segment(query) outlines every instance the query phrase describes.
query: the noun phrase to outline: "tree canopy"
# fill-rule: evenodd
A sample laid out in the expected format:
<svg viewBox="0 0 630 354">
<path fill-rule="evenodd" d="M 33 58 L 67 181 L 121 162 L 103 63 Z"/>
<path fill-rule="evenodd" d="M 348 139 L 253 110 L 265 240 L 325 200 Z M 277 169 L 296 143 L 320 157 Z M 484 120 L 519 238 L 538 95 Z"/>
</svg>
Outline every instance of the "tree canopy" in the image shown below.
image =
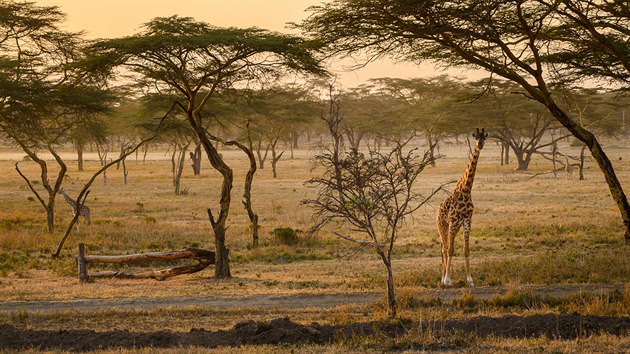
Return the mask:
<svg viewBox="0 0 630 354">
<path fill-rule="evenodd" d="M 587 146 L 605 176 L 613 198 L 619 208 L 625 228 L 625 239 L 630 244 L 630 205 L 610 161 L 595 136 L 574 117 L 557 103 L 560 88 L 571 82 L 589 77 L 615 80 L 626 84 L 628 72 L 627 59 L 630 52 L 630 34 L 627 29 L 629 9 L 628 2 L 611 0 L 597 1 L 581 0 L 549 1 L 529 0 L 507 1 L 498 0 L 476 1 L 338 0 L 310 8 L 312 14 L 299 26 L 309 35 L 326 44 L 331 55 L 349 55 L 359 52 L 367 54 L 368 60 L 387 55 L 413 62 L 429 60 L 448 66 L 464 66 L 485 69 L 491 76 L 498 75 L 521 86 L 525 95 L 543 104 L 552 116 Z M 582 56 L 585 45 L 595 54 Z M 588 39 L 593 45 L 582 44 L 582 38 Z"/>
<path fill-rule="evenodd" d="M 326 73 L 313 53 L 318 44 L 299 37 L 276 33 L 256 28 L 241 29 L 215 27 L 188 17 L 172 16 L 155 18 L 144 25 L 143 31 L 133 36 L 98 41 L 86 48 L 87 58 L 82 64 L 83 69 L 97 79 L 115 79 L 117 74 L 132 74 L 134 81 L 156 92 L 177 95 L 170 109 L 177 109 L 189 123 L 204 149 L 211 165 L 223 176 L 219 213 L 217 217 L 208 209 L 209 218 L 215 234 L 215 245 L 217 256 L 215 277 L 231 277 L 225 243 L 226 223 L 230 207 L 233 172 L 212 143 L 221 139 L 211 134 L 205 127 L 203 110 L 217 93 L 240 83 L 276 78 L 287 71 L 318 74 Z"/>
</svg>

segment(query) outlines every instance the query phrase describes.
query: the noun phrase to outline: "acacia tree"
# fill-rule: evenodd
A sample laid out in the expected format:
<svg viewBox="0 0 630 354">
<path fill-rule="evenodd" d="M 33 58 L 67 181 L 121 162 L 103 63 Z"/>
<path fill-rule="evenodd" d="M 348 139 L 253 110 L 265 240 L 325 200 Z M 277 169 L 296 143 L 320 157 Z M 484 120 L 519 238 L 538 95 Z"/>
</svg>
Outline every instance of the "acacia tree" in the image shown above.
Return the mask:
<svg viewBox="0 0 630 354">
<path fill-rule="evenodd" d="M 239 129 L 250 150 L 256 153 L 258 160 L 258 168 L 263 169 L 271 151 L 272 178 L 277 178 L 277 163 L 285 152 L 277 152 L 278 141 L 290 141 L 292 158 L 293 156 L 293 148 L 297 143 L 297 139 L 306 124 L 316 115 L 315 107 L 311 95 L 305 88 L 294 85 L 275 85 L 270 87 L 254 90 L 239 90 L 235 92 L 237 109 L 231 115 L 231 120 Z"/>
<path fill-rule="evenodd" d="M 493 132 L 492 137 L 500 142 L 504 146 L 513 151 L 517 162 L 517 170 L 526 171 L 529 167 L 532 157 L 537 154 L 547 158 L 549 147 L 555 148 L 558 142 L 570 136 L 565 130 L 559 131 L 561 126 L 543 107 L 522 95 L 514 94 L 522 91 L 520 87 L 508 81 L 496 80 L 489 87 L 487 79 L 467 84 L 471 92 L 485 91 L 473 101 L 467 104 L 470 115 L 479 121 L 483 120 L 487 128 Z M 559 162 L 564 165 L 563 161 L 556 161 L 555 154 L 551 154 L 550 158 L 554 163 Z M 551 131 L 551 141 L 545 139 Z M 502 156 L 507 155 L 507 151 L 503 151 Z"/>
<path fill-rule="evenodd" d="M 215 277 L 231 277 L 225 242 L 233 179 L 232 169 L 223 159 L 212 142 L 218 139 L 205 128 L 203 109 L 218 91 L 242 80 L 261 79 L 278 73 L 281 68 L 303 72 L 324 73 L 312 54 L 312 45 L 300 38 L 259 29 L 218 28 L 186 17 L 173 16 L 166 18 L 156 18 L 144 25 L 144 31 L 129 37 L 99 41 L 88 47 L 88 59 L 84 64 L 90 72 L 112 78 L 116 68 L 122 67 L 144 80 L 152 82 L 156 88 L 177 92 L 179 98 L 172 103 L 183 115 L 192 128 L 204 149 L 210 163 L 223 177 L 217 218 L 208 207 L 208 216 L 214 232 L 216 258 Z"/>
<path fill-rule="evenodd" d="M 379 90 L 398 99 L 401 103 L 401 119 L 406 121 L 406 129 L 420 132 L 424 135 L 430 153 L 434 154 L 441 139 L 448 133 L 458 135 L 462 133 L 468 134 L 469 127 L 475 124 L 463 124 L 461 116 L 454 108 L 463 106 L 462 102 L 456 102 L 463 93 L 463 84 L 446 75 L 441 75 L 436 77 L 426 78 L 403 79 L 395 78 L 379 78 L 371 80 L 377 86 Z"/>
<path fill-rule="evenodd" d="M 331 147 L 315 157 L 315 164 L 324 167 L 323 176 L 309 180 L 306 184 L 319 189 L 316 199 L 302 201 L 314 209 L 317 222 L 310 232 L 317 230 L 336 218 L 346 222 L 351 226 L 352 232 L 334 231 L 336 236 L 372 248 L 381 259 L 387 271 L 387 309 L 389 317 L 395 317 L 397 312 L 392 264 L 392 253 L 399 230 L 405 218 L 426 203 L 435 192 L 428 197 L 423 197 L 414 190 L 416 179 L 433 158 L 427 151 L 423 156 L 418 156 L 414 150 L 405 150 L 405 146 L 409 139 L 404 142 L 398 141 L 390 151 L 382 153 L 371 147 L 366 155 L 353 148 L 346 150 L 343 143 L 342 128 L 343 117 L 339 110 L 339 101 L 331 94 L 327 111 L 321 115 L 329 130 L 333 143 Z"/>
<path fill-rule="evenodd" d="M 47 230 L 53 233 L 55 198 L 67 172 L 67 165 L 57 152 L 57 147 L 71 139 L 73 127 L 84 124 L 99 113 L 107 112 L 114 97 L 107 91 L 82 81 L 68 69 L 68 65 L 80 58 L 81 34 L 62 31 L 59 26 L 66 16 L 56 7 L 40 7 L 31 2 L 7 2 L 0 2 L 0 88 L 0 130 L 9 137 L 11 141 L 22 149 L 39 167 L 41 184 L 44 190 L 38 189 L 20 169 L 16 162 L 15 168 L 47 213 Z M 48 162 L 38 154 L 42 149 L 53 155 L 58 170 L 55 177 L 50 175 Z"/>
<path fill-rule="evenodd" d="M 453 66 L 473 66 L 515 82 L 523 88 L 527 96 L 545 106 L 552 116 L 587 146 L 604 175 L 612 196 L 619 209 L 624 226 L 626 243 L 630 243 L 630 206 L 612 164 L 594 134 L 583 126 L 556 102 L 555 90 L 572 77 L 579 79 L 589 75 L 599 78 L 611 78 L 626 84 L 628 79 L 630 48 L 627 44 L 630 39 L 627 23 L 630 6 L 627 2 L 611 0 L 597 1 L 573 0 L 546 1 L 542 0 L 492 1 L 419 1 L 413 2 L 398 0 L 337 0 L 321 6 L 311 7 L 312 14 L 301 24 L 301 28 L 309 34 L 328 44 L 331 52 L 337 54 L 346 54 L 362 51 L 368 54 L 368 60 L 385 55 L 394 55 L 398 58 L 416 62 L 432 60 Z M 607 68 L 615 68 L 612 73 L 606 72 Z M 582 55 L 586 49 L 590 54 Z"/>
<path fill-rule="evenodd" d="M 630 35 L 630 27 L 627 22 L 630 17 L 630 4 L 626 1 L 606 0 L 537 0 L 533 2 L 544 7 L 547 11 L 552 12 L 554 17 L 557 21 L 550 39 L 560 42 L 555 51 L 545 55 L 545 59 L 556 64 L 556 68 L 566 81 L 580 81 L 585 76 L 596 78 L 609 78 L 627 85 L 630 81 L 630 49 L 628 42 Z"/>
<path fill-rule="evenodd" d="M 399 135 L 406 135 L 410 132 L 409 121 L 405 115 L 401 115 L 401 105 L 399 101 L 391 95 L 378 90 L 371 83 L 348 89 L 341 93 L 341 99 L 343 102 L 343 111 L 344 117 L 342 121 L 342 126 L 345 139 L 352 149 L 359 150 L 362 142 L 370 139 L 374 139 L 374 145 L 378 145 L 380 140 L 385 139 L 391 139 Z"/>
</svg>

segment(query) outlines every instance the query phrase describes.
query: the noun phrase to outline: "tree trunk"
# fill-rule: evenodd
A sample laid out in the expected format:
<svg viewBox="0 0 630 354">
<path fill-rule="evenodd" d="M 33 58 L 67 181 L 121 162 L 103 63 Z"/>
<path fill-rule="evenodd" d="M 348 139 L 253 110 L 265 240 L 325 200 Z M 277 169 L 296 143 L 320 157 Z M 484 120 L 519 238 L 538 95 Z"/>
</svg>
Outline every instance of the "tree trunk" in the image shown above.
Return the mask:
<svg viewBox="0 0 630 354">
<path fill-rule="evenodd" d="M 265 162 L 270 148 L 270 144 L 267 144 L 264 151 L 264 155 L 262 151 L 263 150 L 262 145 L 262 139 L 260 136 L 257 143 L 257 147 L 256 151 L 259 164 L 258 166 L 260 170 L 264 169 Z"/>
<path fill-rule="evenodd" d="M 196 146 L 194 150 L 194 152 L 190 152 L 190 157 L 192 161 L 192 167 L 194 176 L 199 176 L 201 172 L 201 162 L 202 158 L 201 153 L 201 144 L 196 144 Z"/>
<path fill-rule="evenodd" d="M 126 165 L 126 158 L 127 157 L 123 158 L 121 162 L 123 167 L 124 185 L 127 185 L 128 179 L 127 180 L 128 175 L 128 171 Z"/>
<path fill-rule="evenodd" d="M 149 148 L 149 144 L 146 144 L 143 148 L 143 159 L 142 161 L 144 165 L 146 163 L 146 159 L 148 152 Z"/>
<path fill-rule="evenodd" d="M 425 133 L 428 145 L 428 149 L 430 156 L 431 166 L 434 167 L 436 166 L 435 152 L 439 139 L 439 137 L 436 133 L 435 138 L 432 134 L 432 132 L 433 131 L 429 130 Z"/>
<path fill-rule="evenodd" d="M 624 227 L 624 236 L 626 244 L 630 244 L 630 205 L 624 192 L 621 184 L 617 177 L 612 164 L 610 160 L 603 150 L 595 136 L 589 131 L 583 128 L 567 116 L 553 101 L 548 101 L 546 105 L 551 114 L 577 138 L 584 143 L 585 143 L 594 159 L 598 164 L 603 174 L 608 185 L 612 197 L 619 209 Z"/>
<path fill-rule="evenodd" d="M 587 147 L 586 145 L 583 145 L 581 149 L 580 155 L 579 174 L 579 180 L 583 180 L 585 179 L 584 175 L 585 155 L 585 151 Z"/>
<path fill-rule="evenodd" d="M 53 184 L 50 183 L 48 172 L 48 167 L 46 161 L 39 158 L 36 153 L 27 148 L 26 146 L 16 139 L 17 141 L 30 158 L 40 166 L 40 180 L 48 195 L 48 200 L 46 201 L 34 187 L 26 175 L 23 174 L 19 168 L 18 162 L 15 163 L 15 168 L 18 173 L 26 183 L 30 190 L 35 196 L 39 202 L 46 211 L 47 215 L 47 225 L 48 233 L 54 233 L 54 214 L 55 200 L 57 192 L 60 189 L 65 177 L 67 171 L 67 167 L 65 163 L 54 149 L 50 143 L 47 144 L 48 151 L 52 154 L 59 167 L 59 170 L 56 178 Z"/>
<path fill-rule="evenodd" d="M 391 260 L 386 256 L 384 252 L 380 251 L 379 250 L 379 254 L 387 270 L 387 310 L 389 318 L 394 318 L 397 314 L 397 308 L 395 296 L 395 289 L 394 284 L 393 273 L 391 264 Z"/>
<path fill-rule="evenodd" d="M 225 239 L 226 233 L 225 220 L 221 225 L 221 220 L 215 221 L 211 209 L 207 209 L 208 214 L 215 236 L 215 251 L 216 255 L 215 268 L 215 278 L 231 278 L 231 273 L 229 265 L 229 251 L 225 245 Z"/>
<path fill-rule="evenodd" d="M 300 133 L 294 132 L 291 134 L 292 142 L 292 148 L 294 149 L 298 149 L 298 141 Z"/>
<path fill-rule="evenodd" d="M 77 151 L 77 159 L 78 171 L 83 171 L 84 169 L 83 148 L 84 150 L 83 144 L 80 143 L 76 145 Z"/>
<path fill-rule="evenodd" d="M 248 214 L 251 223 L 252 233 L 252 247 L 257 248 L 259 244 L 259 233 L 258 216 L 253 210 L 251 200 L 251 190 L 253 182 L 253 178 L 256 171 L 256 160 L 251 150 L 247 149 L 243 144 L 238 146 L 247 154 L 250 164 L 250 166 L 246 175 L 242 202 Z"/>
<path fill-rule="evenodd" d="M 118 142 L 120 146 L 120 151 L 119 158 L 123 156 L 125 154 L 125 150 L 124 145 L 120 140 Z M 120 167 L 121 163 L 123 160 L 119 160 L 119 161 L 116 165 L 116 166 L 117 171 Z"/>
<path fill-rule="evenodd" d="M 527 171 L 532 157 L 532 153 L 516 148 L 513 147 L 514 152 L 517 160 L 518 166 L 517 170 L 522 171 Z"/>
<path fill-rule="evenodd" d="M 178 154 L 174 152 L 173 157 L 173 183 L 175 190 L 175 195 L 181 195 L 181 179 L 183 172 L 185 161 L 187 147 L 182 147 Z"/>
<path fill-rule="evenodd" d="M 251 145 L 251 139 L 249 139 L 249 148 L 245 145 L 237 141 L 229 141 L 219 140 L 226 145 L 235 145 L 247 155 L 250 165 L 247 173 L 245 179 L 242 203 L 248 214 L 251 223 L 252 233 L 252 244 L 254 248 L 258 247 L 259 239 L 259 234 L 258 215 L 253 210 L 251 200 L 251 190 L 255 173 L 257 169 L 256 159 L 252 151 Z M 213 136 L 213 139 L 220 140 Z"/>
<path fill-rule="evenodd" d="M 271 149 L 272 149 L 272 157 L 271 161 L 272 171 L 272 176 L 274 179 L 277 178 L 277 163 L 281 158 L 285 151 L 283 151 L 279 154 L 276 153 L 275 145 L 277 145 L 274 143 Z"/>
<path fill-rule="evenodd" d="M 47 229 L 48 233 L 53 233 L 55 227 L 54 222 L 54 208 L 55 207 L 51 208 L 50 207 L 46 209 L 47 215 Z"/>
<path fill-rule="evenodd" d="M 554 178 L 557 178 L 556 163 L 557 148 L 557 144 L 553 142 L 552 147 L 552 158 L 553 172 Z M 552 134 L 552 138 L 553 140 L 553 136 Z M 567 162 L 568 164 L 568 159 Z"/>
<path fill-rule="evenodd" d="M 521 171 L 527 171 L 530 161 L 529 159 L 522 159 L 524 160 L 519 159 L 518 162 L 518 170 Z"/>
<path fill-rule="evenodd" d="M 508 144 L 504 143 L 505 148 L 504 153 L 505 153 L 504 157 L 504 161 L 505 165 L 509 165 L 510 163 L 510 147 Z"/>
<path fill-rule="evenodd" d="M 290 158 L 293 159 L 294 159 L 294 146 L 292 142 L 289 143 L 290 149 Z"/>
<path fill-rule="evenodd" d="M 215 249 L 216 255 L 215 278 L 227 278 L 231 277 L 228 255 L 228 251 L 225 245 L 226 227 L 226 223 L 229 213 L 231 198 L 231 191 L 233 184 L 233 170 L 226 164 L 208 136 L 209 133 L 200 125 L 201 119 L 196 112 L 187 111 L 187 117 L 205 151 L 211 165 L 215 169 L 222 175 L 223 180 L 221 191 L 219 216 L 215 219 L 209 207 L 207 210 L 209 219 L 215 235 Z"/>
<path fill-rule="evenodd" d="M 103 180 L 104 186 L 107 186 L 107 173 L 105 170 L 103 173 Z M 107 164 L 103 164 L 104 167 Z"/>
</svg>

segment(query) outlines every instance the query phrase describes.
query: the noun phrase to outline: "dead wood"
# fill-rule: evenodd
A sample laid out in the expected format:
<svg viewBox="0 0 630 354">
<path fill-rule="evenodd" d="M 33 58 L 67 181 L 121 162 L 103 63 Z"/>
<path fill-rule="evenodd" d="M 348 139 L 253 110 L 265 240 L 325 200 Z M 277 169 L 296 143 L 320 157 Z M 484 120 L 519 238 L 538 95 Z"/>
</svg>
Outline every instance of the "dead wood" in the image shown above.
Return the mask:
<svg viewBox="0 0 630 354">
<path fill-rule="evenodd" d="M 215 252 L 206 250 L 191 248 L 186 248 L 177 251 L 155 252 L 117 256 L 95 255 L 81 255 L 81 251 L 79 251 L 78 261 L 84 260 L 85 264 L 99 263 L 116 264 L 121 264 L 140 263 L 150 261 L 161 261 L 183 259 L 189 259 L 196 260 L 198 263 L 168 269 L 144 271 L 134 273 L 118 271 L 102 271 L 91 273 L 80 280 L 87 280 L 87 278 L 101 278 L 108 277 L 138 279 L 149 278 L 160 280 L 179 275 L 194 273 L 202 270 L 215 263 Z"/>
</svg>

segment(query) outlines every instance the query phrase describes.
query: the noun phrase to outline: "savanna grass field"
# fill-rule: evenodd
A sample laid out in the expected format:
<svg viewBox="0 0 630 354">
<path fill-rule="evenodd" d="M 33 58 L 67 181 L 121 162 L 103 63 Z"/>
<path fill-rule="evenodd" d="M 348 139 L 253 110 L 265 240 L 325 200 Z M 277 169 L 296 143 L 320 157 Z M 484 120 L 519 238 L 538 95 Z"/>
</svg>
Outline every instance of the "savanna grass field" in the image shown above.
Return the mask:
<svg viewBox="0 0 630 354">
<path fill-rule="evenodd" d="M 386 318 L 386 269 L 371 248 L 361 247 L 334 236 L 333 231 L 348 229 L 343 223 L 333 224 L 314 235 L 308 234 L 313 212 L 300 201 L 315 197 L 317 192 L 303 183 L 322 172 L 311 167 L 316 148 L 305 142 L 291 154 L 287 150 L 278 164 L 278 178 L 273 179 L 269 162 L 255 174 L 252 193 L 253 206 L 260 218 L 260 246 L 253 249 L 249 221 L 240 201 L 247 164 L 244 153 L 223 147 L 220 151 L 235 173 L 227 241 L 233 278 L 216 280 L 212 266 L 202 272 L 162 280 L 97 279 L 88 283 L 80 283 L 75 259 L 79 242 L 86 245 L 86 254 L 113 255 L 175 250 L 191 247 L 213 250 L 213 236 L 206 209 L 218 210 L 221 178 L 204 159 L 201 176 L 194 177 L 188 161 L 182 180 L 183 195 L 174 195 L 170 157 L 161 146 L 152 146 L 144 163 L 141 155 L 127 158 L 128 183 L 124 185 L 122 169 L 109 168 L 106 186 L 101 175 L 92 186 L 86 204 L 91 210 L 92 224 L 72 231 L 58 260 L 50 257 L 72 217 L 72 210 L 60 195 L 56 202 L 55 233 L 46 232 L 46 214 L 15 169 L 15 162 L 40 191 L 39 168 L 18 150 L 3 146 L 0 153 L 0 325 L 19 331 L 44 331 L 61 336 L 68 331 L 143 333 L 154 332 L 228 331 L 244 321 L 264 323 L 287 317 L 292 323 L 338 326 L 364 324 L 394 325 L 405 329 L 403 334 L 375 330 L 363 335 L 335 335 L 332 342 L 263 344 L 243 342 L 239 345 L 212 347 L 198 344 L 155 345 L 119 348 L 105 345 L 98 352 L 263 352 L 312 352 L 421 351 L 426 350 L 482 352 L 630 352 L 627 328 L 617 331 L 580 332 L 578 336 L 539 334 L 487 335 L 430 324 L 469 320 L 518 319 L 553 314 L 626 321 L 630 313 L 630 248 L 624 241 L 621 220 L 601 172 L 591 158 L 586 160 L 585 180 L 579 180 L 575 169 L 570 179 L 563 170 L 554 178 L 549 161 L 535 156 L 527 173 L 514 172 L 515 158 L 509 166 L 500 166 L 500 148 L 490 140 L 482 150 L 472 194 L 475 205 L 471 236 L 471 267 L 475 288 L 466 287 L 461 232 L 457 237 L 452 289 L 440 286 L 440 246 L 434 220 L 436 208 L 448 194 L 443 191 L 404 222 L 394 248 L 393 267 L 399 310 L 398 319 Z M 417 181 L 418 191 L 427 194 L 445 182 L 458 180 L 468 163 L 468 146 L 461 140 L 442 144 L 437 165 L 426 169 Z M 75 153 L 68 148 L 62 153 L 70 168 L 62 186 L 73 198 L 99 166 L 95 152 L 87 154 L 85 172 L 77 172 Z M 627 194 L 630 190 L 630 141 L 604 139 L 604 147 Z M 35 344 L 14 350 L 48 351 L 74 350 L 70 347 L 52 348 Z M 580 152 L 568 141 L 561 143 L 560 150 L 576 157 Z M 168 268 L 173 263 L 147 263 L 146 269 Z M 276 231 L 290 227 L 289 237 Z M 51 159 L 49 175 L 57 172 Z"/>
</svg>

